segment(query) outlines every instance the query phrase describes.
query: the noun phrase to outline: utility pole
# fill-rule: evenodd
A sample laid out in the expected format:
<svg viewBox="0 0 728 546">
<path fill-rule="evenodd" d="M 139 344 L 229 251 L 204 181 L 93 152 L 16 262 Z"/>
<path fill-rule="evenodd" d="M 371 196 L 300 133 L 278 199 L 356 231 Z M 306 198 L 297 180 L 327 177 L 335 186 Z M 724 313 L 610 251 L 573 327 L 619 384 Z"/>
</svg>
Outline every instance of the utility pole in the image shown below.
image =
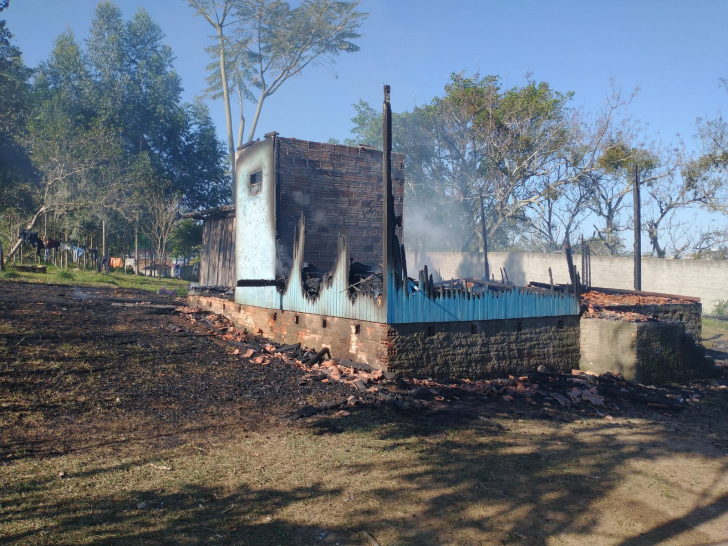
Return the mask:
<svg viewBox="0 0 728 546">
<path fill-rule="evenodd" d="M 392 128 L 390 96 L 390 86 L 385 84 L 384 89 L 383 114 L 383 199 L 382 203 L 383 211 L 383 286 L 382 293 L 384 305 L 388 307 L 388 286 L 389 274 L 393 267 L 392 253 L 396 250 L 391 248 L 393 240 L 392 234 L 393 230 L 393 209 L 391 170 L 391 144 Z"/>
<path fill-rule="evenodd" d="M 488 253 L 487 232 L 483 196 L 483 192 L 481 188 L 480 193 L 481 223 L 481 227 L 483 243 L 484 255 L 484 269 L 485 279 L 487 282 L 490 278 L 489 266 L 488 257 Z"/>
<path fill-rule="evenodd" d="M 633 200 L 634 210 L 634 290 L 641 290 L 641 215 L 640 192 L 640 180 L 638 166 L 634 165 L 634 172 Z"/>
<path fill-rule="evenodd" d="M 102 219 L 102 255 L 105 259 L 106 255 L 106 236 L 105 223 L 105 219 Z M 108 271 L 108 269 L 105 270 Z"/>
<path fill-rule="evenodd" d="M 138 213 L 136 214 L 135 231 L 135 246 L 134 269 L 134 274 L 137 275 L 139 274 L 139 265 L 138 242 Z"/>
</svg>

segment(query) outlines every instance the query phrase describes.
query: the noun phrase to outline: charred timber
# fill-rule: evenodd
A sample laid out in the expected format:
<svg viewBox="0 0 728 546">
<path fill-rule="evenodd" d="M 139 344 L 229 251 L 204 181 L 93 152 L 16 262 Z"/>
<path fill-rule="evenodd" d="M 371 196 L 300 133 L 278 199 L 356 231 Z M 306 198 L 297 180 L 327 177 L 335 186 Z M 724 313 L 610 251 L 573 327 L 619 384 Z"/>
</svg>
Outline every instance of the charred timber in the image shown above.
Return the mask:
<svg viewBox="0 0 728 546">
<path fill-rule="evenodd" d="M 285 281 L 282 279 L 242 279 L 237 281 L 236 287 L 261 287 L 274 286 L 280 288 L 285 288 Z"/>
</svg>

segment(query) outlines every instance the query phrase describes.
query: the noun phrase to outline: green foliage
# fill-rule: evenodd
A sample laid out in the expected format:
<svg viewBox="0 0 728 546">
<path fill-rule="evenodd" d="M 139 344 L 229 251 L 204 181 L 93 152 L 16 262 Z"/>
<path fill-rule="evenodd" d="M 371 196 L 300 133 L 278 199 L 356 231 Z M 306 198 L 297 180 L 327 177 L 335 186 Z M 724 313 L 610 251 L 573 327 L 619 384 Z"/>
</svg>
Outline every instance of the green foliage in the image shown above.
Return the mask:
<svg viewBox="0 0 728 546">
<path fill-rule="evenodd" d="M 33 228 L 37 221 L 50 218 L 51 236 L 89 243 L 91 237 L 101 240 L 101 222 L 105 221 L 109 250 L 120 251 L 128 246 L 134 224 L 148 223 L 151 195 L 181 196 L 181 206 L 186 209 L 209 208 L 229 202 L 231 191 L 225 172 L 225 154 L 206 106 L 201 102 L 181 104 L 181 81 L 172 64 L 174 57 L 160 28 L 143 8 L 126 22 L 120 9 L 107 0 L 97 5 L 88 40 L 80 44 L 69 30 L 57 37 L 50 55 L 33 72 L 23 66 L 20 51 L 12 45 L 4 20 L 0 25 L 0 210 L 17 218 L 24 213 L 23 227 Z"/>
<path fill-rule="evenodd" d="M 9 270 L 2 272 L 2 277 L 6 279 L 16 279 L 20 277 L 20 274 L 13 270 Z"/>
<path fill-rule="evenodd" d="M 171 256 L 183 256 L 188 257 L 199 253 L 202 241 L 202 233 L 203 227 L 202 223 L 189 218 L 183 220 L 178 223 L 171 239 Z"/>
<path fill-rule="evenodd" d="M 711 312 L 712 315 L 719 316 L 724 316 L 728 315 L 728 300 L 723 300 L 721 299 L 716 302 Z"/>
<path fill-rule="evenodd" d="M 24 66 L 20 50 L 12 44 L 12 35 L 7 26 L 5 20 L 0 20 L 0 210 L 11 208 L 21 212 L 28 212 L 32 207 L 35 174 L 30 158 L 28 149 L 24 142 L 25 120 L 29 107 L 29 88 L 28 80 L 32 74 L 31 70 Z"/>
<path fill-rule="evenodd" d="M 482 248 L 480 196 L 483 191 L 487 231 L 491 249 L 512 247 L 530 221 L 529 210 L 537 202 L 559 195 L 558 189 L 579 179 L 580 173 L 594 167 L 589 158 L 578 146 L 577 135 L 571 124 L 568 104 L 573 94 L 556 92 L 547 83 L 528 80 L 524 86 L 504 89 L 497 76 L 467 77 L 462 73 L 452 75 L 443 95 L 422 106 L 392 116 L 393 150 L 406 156 L 406 231 L 409 242 L 430 240 L 423 244 L 458 250 L 475 250 Z M 362 100 L 354 106 L 352 137 L 346 144 L 366 143 L 380 148 L 382 144 L 381 113 Z"/>
<path fill-rule="evenodd" d="M 66 269 L 59 269 L 56 274 L 56 276 L 62 279 L 73 280 L 74 276 L 70 270 Z"/>
<path fill-rule="evenodd" d="M 210 72 L 208 93 L 214 96 L 222 96 L 229 91 L 224 87 L 232 86 L 240 100 L 241 124 L 245 123 L 242 113 L 243 100 L 249 100 L 257 104 L 247 141 L 253 140 L 264 101 L 275 93 L 289 78 L 300 75 L 308 65 L 325 65 L 333 72 L 334 57 L 342 53 L 356 52 L 360 47 L 353 42 L 361 36 L 357 31 L 368 14 L 356 10 L 359 1 L 306 0 L 295 8 L 283 0 L 224 0 L 220 2 L 209 0 L 188 0 L 189 4 L 216 29 L 215 44 L 207 49 L 214 61 L 208 68 Z M 225 104 L 228 126 L 228 137 L 231 147 L 233 142 L 230 104 Z M 223 67 L 227 77 L 221 76 Z"/>
</svg>

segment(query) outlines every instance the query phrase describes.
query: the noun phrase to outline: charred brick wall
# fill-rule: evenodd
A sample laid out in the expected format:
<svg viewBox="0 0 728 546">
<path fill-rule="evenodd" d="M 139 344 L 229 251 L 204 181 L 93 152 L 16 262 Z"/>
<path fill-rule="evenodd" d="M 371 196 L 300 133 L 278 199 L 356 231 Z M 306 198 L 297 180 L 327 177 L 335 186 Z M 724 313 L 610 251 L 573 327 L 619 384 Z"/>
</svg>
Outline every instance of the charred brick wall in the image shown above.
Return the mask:
<svg viewBox="0 0 728 546">
<path fill-rule="evenodd" d="M 401 324 L 390 324 L 388 370 L 409 375 L 448 376 L 473 378 L 523 373 L 536 370 L 539 365 L 544 365 L 554 371 L 569 371 L 579 365 L 579 317 L 575 316 L 533 318 L 464 322 Z"/>
<path fill-rule="evenodd" d="M 334 358 L 343 358 L 365 363 L 373 367 L 407 375 L 473 378 L 523 373 L 535 370 L 541 363 L 555 371 L 568 371 L 579 366 L 579 318 L 574 316 L 488 321 L 403 324 L 387 324 L 279 310 L 237 304 L 220 298 L 189 295 L 188 305 L 224 315 L 240 327 L 281 343 L 289 344 L 300 343 L 306 347 L 317 349 L 328 346 Z"/>
<path fill-rule="evenodd" d="M 299 343 L 303 346 L 319 350 L 323 347 L 328 347 L 335 358 L 342 358 L 364 363 L 376 368 L 386 369 L 381 365 L 386 362 L 387 346 L 386 342 L 388 329 L 386 324 L 288 311 L 276 310 L 237 304 L 221 298 L 189 295 L 188 305 L 224 315 L 239 327 L 283 344 L 292 344 Z"/>
<path fill-rule="evenodd" d="M 281 259 L 291 258 L 295 231 L 302 212 L 306 219 L 306 240 L 304 260 L 325 271 L 333 269 L 338 252 L 338 236 L 343 235 L 350 239 L 351 259 L 372 265 L 380 264 L 382 260 L 382 242 L 383 224 L 382 152 L 364 148 L 313 142 L 277 137 L 277 180 L 278 196 L 276 237 Z M 404 157 L 400 154 L 392 154 L 392 175 L 396 214 L 401 216 L 403 212 L 404 178 Z"/>
</svg>

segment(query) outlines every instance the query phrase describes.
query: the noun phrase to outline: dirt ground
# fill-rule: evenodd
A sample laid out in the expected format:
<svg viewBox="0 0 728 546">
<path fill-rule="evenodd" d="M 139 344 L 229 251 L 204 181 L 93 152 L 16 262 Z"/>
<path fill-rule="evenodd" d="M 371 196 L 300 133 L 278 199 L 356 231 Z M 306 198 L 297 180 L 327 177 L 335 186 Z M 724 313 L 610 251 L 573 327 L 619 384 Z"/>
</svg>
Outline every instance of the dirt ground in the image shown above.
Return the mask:
<svg viewBox="0 0 728 546">
<path fill-rule="evenodd" d="M 78 287 L 1 281 L 0 286 L 0 542 L 14 544 L 351 544 L 412 545 L 431 544 L 640 545 L 663 544 L 728 544 L 728 389 L 723 378 L 671 389 L 670 393 L 690 398 L 681 411 L 652 408 L 634 401 L 612 400 L 608 412 L 542 406 L 464 393 L 443 400 L 427 399 L 411 408 L 371 396 L 364 405 L 346 406 L 351 415 L 337 418 L 333 409 L 306 419 L 291 419 L 301 407 L 343 403 L 355 391 L 348 384 L 302 380 L 302 370 L 275 358 L 267 365 L 253 364 L 206 328 L 160 306 L 182 302 L 131 289 Z M 718 358 L 728 333 L 718 328 L 710 337 Z"/>
</svg>

